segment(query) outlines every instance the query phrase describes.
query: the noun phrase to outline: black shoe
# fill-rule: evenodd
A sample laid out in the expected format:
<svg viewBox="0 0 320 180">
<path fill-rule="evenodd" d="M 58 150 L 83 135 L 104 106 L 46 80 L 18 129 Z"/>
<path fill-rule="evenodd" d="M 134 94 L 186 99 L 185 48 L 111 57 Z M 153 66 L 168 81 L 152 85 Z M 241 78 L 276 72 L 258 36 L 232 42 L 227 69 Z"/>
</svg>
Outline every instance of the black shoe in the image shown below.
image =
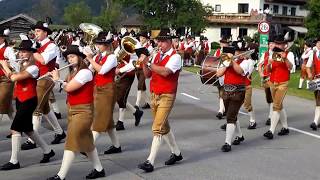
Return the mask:
<svg viewBox="0 0 320 180">
<path fill-rule="evenodd" d="M 81 152 L 79 153 L 86 157 L 88 157 L 87 153 L 85 152 Z"/>
<path fill-rule="evenodd" d="M 224 124 L 219 127 L 223 130 L 226 130 L 227 123 Z"/>
<path fill-rule="evenodd" d="M 52 149 L 50 152 L 51 153 L 45 154 L 43 155 L 43 159 L 39 162 L 42 163 L 48 163 L 50 161 L 50 157 L 51 159 L 54 155 L 55 157 L 55 153 Z"/>
<path fill-rule="evenodd" d="M 310 127 L 313 131 L 317 131 L 318 126 L 314 123 L 316 122 L 312 122 L 310 125 Z"/>
<path fill-rule="evenodd" d="M 220 112 L 218 112 L 218 114 L 216 116 L 219 120 L 223 119 L 223 114 Z"/>
<path fill-rule="evenodd" d="M 227 143 L 225 143 L 221 148 L 221 149 L 223 152 L 227 152 L 231 151 L 231 145 L 230 145 Z"/>
<path fill-rule="evenodd" d="M 66 138 L 66 135 L 64 131 L 63 132 L 62 134 L 55 134 L 55 138 L 54 139 L 51 143 L 52 144 L 60 144 L 62 140 Z"/>
<path fill-rule="evenodd" d="M 248 128 L 246 129 L 256 129 L 256 124 L 257 126 L 256 122 L 250 122 Z"/>
<path fill-rule="evenodd" d="M 150 109 L 152 107 L 147 103 L 146 103 L 140 108 L 145 109 Z"/>
<path fill-rule="evenodd" d="M 105 177 L 105 172 L 103 168 L 100 172 L 95 169 L 91 171 L 86 177 L 86 179 L 94 179 L 102 177 Z"/>
<path fill-rule="evenodd" d="M 49 180 L 62 180 L 58 175 L 56 175 L 54 176 L 46 179 Z M 64 180 L 66 179 L 62 179 Z"/>
<path fill-rule="evenodd" d="M 242 137 L 237 136 L 233 142 L 232 141 L 232 145 L 238 145 L 243 141 L 245 140 L 243 135 Z"/>
<path fill-rule="evenodd" d="M 28 150 L 32 149 L 37 148 L 36 144 L 31 142 L 32 141 L 28 141 L 28 139 L 26 142 L 21 145 L 21 150 Z"/>
<path fill-rule="evenodd" d="M 172 165 L 176 163 L 177 161 L 181 161 L 183 158 L 181 152 L 178 156 L 173 153 L 172 153 L 170 157 L 166 162 L 165 160 L 165 165 Z"/>
<path fill-rule="evenodd" d="M 110 154 L 121 153 L 122 152 L 121 147 L 121 146 L 117 148 L 116 147 L 112 145 L 112 146 L 109 147 L 108 150 L 105 151 L 104 154 Z"/>
<path fill-rule="evenodd" d="M 13 134 L 8 134 L 6 137 L 6 138 L 11 139 L 12 135 Z"/>
<path fill-rule="evenodd" d="M 62 119 L 61 113 L 58 113 L 54 112 L 55 115 L 57 119 Z"/>
<path fill-rule="evenodd" d="M 19 162 L 15 164 L 14 164 L 10 162 L 9 162 L 5 164 L 1 167 L 1 170 L 8 170 L 19 169 L 20 167 L 20 166 Z"/>
<path fill-rule="evenodd" d="M 265 124 L 268 126 L 272 125 L 271 124 L 271 120 L 272 119 L 268 118 Z"/>
<path fill-rule="evenodd" d="M 135 106 L 136 110 L 136 112 L 132 114 L 135 116 L 135 126 L 138 126 L 140 122 L 141 118 L 143 115 L 143 111 L 140 110 L 138 106 Z"/>
<path fill-rule="evenodd" d="M 125 130 L 124 125 L 122 121 L 118 121 L 116 125 L 116 130 L 118 131 Z"/>
<path fill-rule="evenodd" d="M 144 170 L 146 172 L 152 172 L 154 169 L 153 165 L 152 165 L 148 160 L 138 165 L 138 168 Z"/>
<path fill-rule="evenodd" d="M 289 129 L 287 128 L 282 128 L 278 134 L 280 136 L 288 135 L 289 133 Z"/>
<path fill-rule="evenodd" d="M 263 136 L 269 139 L 273 139 L 273 135 L 271 131 L 269 129 L 266 133 L 265 132 Z"/>
</svg>

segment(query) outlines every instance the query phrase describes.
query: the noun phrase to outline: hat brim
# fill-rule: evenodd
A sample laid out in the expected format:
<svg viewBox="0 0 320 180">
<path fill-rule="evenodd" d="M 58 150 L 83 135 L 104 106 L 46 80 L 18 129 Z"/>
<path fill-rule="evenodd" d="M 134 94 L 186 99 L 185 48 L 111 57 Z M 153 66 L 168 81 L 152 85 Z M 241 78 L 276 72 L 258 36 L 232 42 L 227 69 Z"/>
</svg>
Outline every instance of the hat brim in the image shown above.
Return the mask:
<svg viewBox="0 0 320 180">
<path fill-rule="evenodd" d="M 277 40 L 273 41 L 274 43 L 279 44 L 284 44 L 288 43 L 288 42 L 284 40 L 282 41 L 278 41 Z"/>
<path fill-rule="evenodd" d="M 178 37 L 175 36 L 159 36 L 154 39 L 161 40 L 171 40 Z"/>
<path fill-rule="evenodd" d="M 113 39 L 105 40 L 96 39 L 92 41 L 95 43 L 98 44 L 111 44 L 113 41 Z"/>
<path fill-rule="evenodd" d="M 47 32 L 48 35 L 52 34 L 52 30 L 48 28 L 42 26 L 36 25 L 35 24 L 32 28 L 32 30 L 39 29 L 40 29 Z"/>
<path fill-rule="evenodd" d="M 29 51 L 35 53 L 37 50 L 38 49 L 28 48 L 19 47 L 15 47 L 13 48 L 19 51 L 26 50 L 24 51 Z"/>
<path fill-rule="evenodd" d="M 79 56 L 83 58 L 84 60 L 86 57 L 87 56 L 79 51 L 67 50 L 66 51 L 62 53 L 65 58 L 68 58 L 66 57 L 70 54 L 74 54 Z"/>
</svg>

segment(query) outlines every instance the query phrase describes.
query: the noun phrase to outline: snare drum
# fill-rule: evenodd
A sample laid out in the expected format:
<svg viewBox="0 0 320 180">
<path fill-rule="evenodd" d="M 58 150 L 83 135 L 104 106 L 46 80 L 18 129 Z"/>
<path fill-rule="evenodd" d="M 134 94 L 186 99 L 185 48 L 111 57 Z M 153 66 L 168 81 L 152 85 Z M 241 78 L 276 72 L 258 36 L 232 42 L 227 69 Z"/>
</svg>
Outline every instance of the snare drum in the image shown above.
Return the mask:
<svg viewBox="0 0 320 180">
<path fill-rule="evenodd" d="M 309 90 L 313 91 L 320 90 L 320 78 L 316 78 L 318 79 L 315 79 L 309 82 Z"/>
</svg>

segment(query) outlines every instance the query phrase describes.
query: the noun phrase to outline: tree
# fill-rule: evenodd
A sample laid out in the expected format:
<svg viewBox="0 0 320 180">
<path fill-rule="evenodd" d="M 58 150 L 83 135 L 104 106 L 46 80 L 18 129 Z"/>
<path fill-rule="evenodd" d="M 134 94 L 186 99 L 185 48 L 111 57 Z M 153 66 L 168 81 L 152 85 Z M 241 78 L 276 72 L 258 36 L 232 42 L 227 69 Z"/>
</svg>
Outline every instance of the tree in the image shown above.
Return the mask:
<svg viewBox="0 0 320 180">
<path fill-rule="evenodd" d="M 308 30 L 308 32 L 307 36 L 310 38 L 320 37 L 320 30 L 319 32 L 320 26 L 320 20 L 319 22 L 320 16 L 320 5 L 319 0 L 309 0 L 307 4 L 307 8 L 310 12 L 306 19 L 306 26 Z"/>
<path fill-rule="evenodd" d="M 83 1 L 81 1 L 77 3 L 72 3 L 65 7 L 64 12 L 63 18 L 66 23 L 74 27 L 78 27 L 78 25 L 84 22 L 91 22 L 92 20 L 91 14 L 91 10 L 89 6 Z"/>
<path fill-rule="evenodd" d="M 32 8 L 32 12 L 31 14 L 38 19 L 45 21 L 46 17 L 48 17 L 52 18 L 56 16 L 56 13 L 57 9 L 54 3 L 54 0 L 40 0 L 39 2 L 35 4 Z"/>
</svg>

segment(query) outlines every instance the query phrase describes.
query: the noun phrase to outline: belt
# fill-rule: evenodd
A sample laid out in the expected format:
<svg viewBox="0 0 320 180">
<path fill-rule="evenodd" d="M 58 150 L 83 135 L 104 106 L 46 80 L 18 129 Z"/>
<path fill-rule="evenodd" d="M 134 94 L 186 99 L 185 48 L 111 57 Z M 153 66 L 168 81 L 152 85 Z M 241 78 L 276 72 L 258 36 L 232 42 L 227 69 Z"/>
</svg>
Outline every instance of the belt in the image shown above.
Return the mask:
<svg viewBox="0 0 320 180">
<path fill-rule="evenodd" d="M 224 84 L 223 87 L 224 87 L 224 91 L 227 92 L 235 92 L 244 91 L 246 90 L 245 85 L 238 85 Z"/>
</svg>

